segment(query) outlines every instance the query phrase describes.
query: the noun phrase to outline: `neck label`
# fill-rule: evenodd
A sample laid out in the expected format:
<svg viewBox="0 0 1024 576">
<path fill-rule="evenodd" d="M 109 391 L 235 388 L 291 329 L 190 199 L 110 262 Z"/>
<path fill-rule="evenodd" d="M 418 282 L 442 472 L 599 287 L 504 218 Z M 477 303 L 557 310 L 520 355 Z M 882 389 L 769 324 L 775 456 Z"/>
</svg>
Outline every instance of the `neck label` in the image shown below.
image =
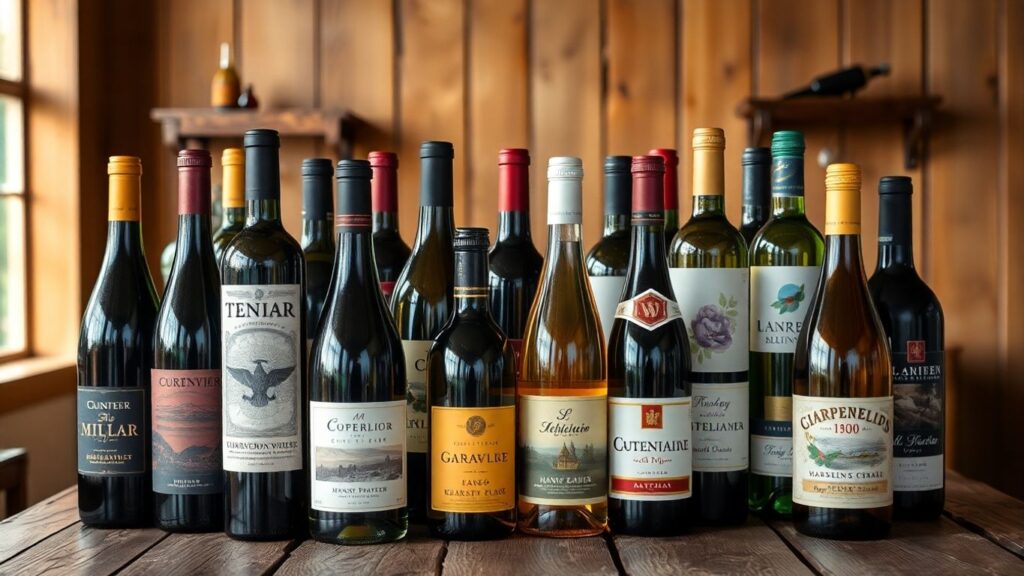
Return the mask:
<svg viewBox="0 0 1024 576">
<path fill-rule="evenodd" d="M 682 317 L 679 307 L 676 303 L 654 289 L 650 289 L 630 299 L 620 302 L 617 306 L 614 317 L 623 319 L 647 330 L 652 331 Z"/>
<path fill-rule="evenodd" d="M 773 159 L 772 164 L 771 191 L 772 196 L 793 197 L 804 197 L 804 164 L 803 158 L 785 157 L 778 157 Z"/>
</svg>

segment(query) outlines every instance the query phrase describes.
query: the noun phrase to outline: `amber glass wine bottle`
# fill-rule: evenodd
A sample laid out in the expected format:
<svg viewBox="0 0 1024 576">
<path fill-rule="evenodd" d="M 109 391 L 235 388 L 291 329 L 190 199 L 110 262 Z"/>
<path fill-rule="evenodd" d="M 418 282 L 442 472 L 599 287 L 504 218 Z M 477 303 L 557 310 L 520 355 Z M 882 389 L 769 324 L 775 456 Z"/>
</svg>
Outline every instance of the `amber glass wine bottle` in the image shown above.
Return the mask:
<svg viewBox="0 0 1024 576">
<path fill-rule="evenodd" d="M 666 258 L 662 191 L 664 164 L 661 156 L 633 157 L 632 246 L 623 301 L 617 307 L 608 350 L 609 410 L 609 527 L 617 534 L 674 536 L 686 530 L 690 523 L 691 472 L 692 464 L 691 427 L 690 347 L 685 326 L 671 286 Z"/>
<path fill-rule="evenodd" d="M 437 537 L 462 540 L 481 540 L 510 535 L 515 526 L 515 353 L 490 314 L 488 280 L 488 230 L 480 228 L 457 229 L 454 241 L 455 259 L 455 308 L 451 318 L 435 340 L 428 357 L 427 369 L 430 399 L 431 439 L 429 450 L 430 490 L 428 517 L 431 533 Z"/>
<path fill-rule="evenodd" d="M 798 341 L 794 361 L 793 407 L 793 520 L 798 531 L 813 536 L 840 539 L 872 539 L 887 536 L 891 522 L 893 497 L 892 480 L 893 409 L 891 363 L 886 336 L 867 287 L 860 244 L 860 170 L 855 164 L 835 164 L 828 166 L 826 178 L 826 252 L 817 291 Z"/>
<path fill-rule="evenodd" d="M 690 336 L 692 396 L 693 464 L 693 505 L 700 520 L 710 524 L 733 524 L 743 522 L 747 514 L 748 440 L 748 278 L 746 241 L 727 219 L 724 212 L 724 132 L 718 128 L 697 128 L 693 134 L 693 214 L 674 239 L 669 258 L 673 288 Z"/>
<path fill-rule="evenodd" d="M 548 166 L 548 213 L 549 235 L 543 271 L 524 340 L 521 379 L 516 390 L 519 413 L 519 468 L 518 527 L 525 533 L 558 537 L 592 536 L 604 532 L 607 516 L 607 389 L 604 338 L 584 265 L 581 238 L 583 166 L 577 157 L 552 157 Z"/>
</svg>

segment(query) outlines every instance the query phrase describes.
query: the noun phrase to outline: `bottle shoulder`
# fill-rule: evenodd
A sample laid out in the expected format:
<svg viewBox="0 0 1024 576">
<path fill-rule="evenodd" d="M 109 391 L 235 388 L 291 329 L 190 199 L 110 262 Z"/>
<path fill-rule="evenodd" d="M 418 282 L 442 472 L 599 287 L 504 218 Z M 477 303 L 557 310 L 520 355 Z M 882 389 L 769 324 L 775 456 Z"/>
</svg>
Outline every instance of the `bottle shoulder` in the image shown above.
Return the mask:
<svg viewBox="0 0 1024 576">
<path fill-rule="evenodd" d="M 691 218 L 677 233 L 669 249 L 669 258 L 675 267 L 746 267 L 748 262 L 748 250 L 746 241 L 737 229 L 731 225 L 725 216 L 713 218 Z"/>
<path fill-rule="evenodd" d="M 629 232 L 620 230 L 603 237 L 591 248 L 586 257 L 585 262 L 588 275 L 593 276 L 624 276 L 628 267 L 631 244 L 631 238 Z"/>
<path fill-rule="evenodd" d="M 502 278 L 539 277 L 543 262 L 543 258 L 531 242 L 506 243 L 500 242 L 491 247 L 488 257 L 489 263 L 489 270 L 491 274 Z"/>
<path fill-rule="evenodd" d="M 931 318 L 943 319 L 942 307 L 936 295 L 923 279 L 912 268 L 900 267 L 877 269 L 868 282 L 870 292 L 880 314 L 884 316 L 909 315 Z"/>
<path fill-rule="evenodd" d="M 246 227 L 232 238 L 221 256 L 222 275 L 227 278 L 247 270 L 268 270 L 284 264 L 302 270 L 304 258 L 302 249 L 298 242 L 280 225 L 257 224 Z"/>
<path fill-rule="evenodd" d="M 752 266 L 768 266 L 805 265 L 820 266 L 824 257 L 824 239 L 820 232 L 802 215 L 798 216 L 778 217 L 770 219 L 757 233 L 750 244 L 750 262 Z"/>
</svg>

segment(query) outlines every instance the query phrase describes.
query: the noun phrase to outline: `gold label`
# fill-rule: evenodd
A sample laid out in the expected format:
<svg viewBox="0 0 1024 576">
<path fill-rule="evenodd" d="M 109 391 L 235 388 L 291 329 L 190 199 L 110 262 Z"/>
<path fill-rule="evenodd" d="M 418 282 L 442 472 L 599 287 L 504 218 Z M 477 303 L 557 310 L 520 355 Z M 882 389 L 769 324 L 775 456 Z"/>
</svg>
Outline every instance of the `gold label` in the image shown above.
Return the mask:
<svg viewBox="0 0 1024 576">
<path fill-rule="evenodd" d="M 765 404 L 764 406 L 765 420 L 776 421 L 790 421 L 792 417 L 792 397 L 788 396 L 769 396 L 764 398 Z"/>
<path fill-rule="evenodd" d="M 509 510 L 515 507 L 515 406 L 459 408 L 435 406 L 431 408 L 431 508 L 438 511 L 460 513 L 485 513 Z"/>
</svg>

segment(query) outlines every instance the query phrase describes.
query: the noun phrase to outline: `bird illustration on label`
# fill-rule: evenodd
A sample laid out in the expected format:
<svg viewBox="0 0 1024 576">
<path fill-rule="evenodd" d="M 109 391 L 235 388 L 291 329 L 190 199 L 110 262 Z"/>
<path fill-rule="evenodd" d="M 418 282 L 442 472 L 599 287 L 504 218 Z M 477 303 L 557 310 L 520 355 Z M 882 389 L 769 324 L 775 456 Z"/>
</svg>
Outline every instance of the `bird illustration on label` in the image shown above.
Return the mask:
<svg viewBox="0 0 1024 576">
<path fill-rule="evenodd" d="M 273 369 L 268 372 L 262 366 L 270 361 L 263 359 L 255 359 L 251 361 L 257 366 L 251 371 L 241 368 L 227 367 L 232 376 L 238 381 L 252 391 L 252 395 L 243 395 L 242 399 L 248 402 L 255 407 L 263 407 L 268 405 L 270 401 L 276 399 L 276 395 L 270 395 L 271 389 L 279 385 L 289 377 L 294 370 L 295 366 Z"/>
</svg>

